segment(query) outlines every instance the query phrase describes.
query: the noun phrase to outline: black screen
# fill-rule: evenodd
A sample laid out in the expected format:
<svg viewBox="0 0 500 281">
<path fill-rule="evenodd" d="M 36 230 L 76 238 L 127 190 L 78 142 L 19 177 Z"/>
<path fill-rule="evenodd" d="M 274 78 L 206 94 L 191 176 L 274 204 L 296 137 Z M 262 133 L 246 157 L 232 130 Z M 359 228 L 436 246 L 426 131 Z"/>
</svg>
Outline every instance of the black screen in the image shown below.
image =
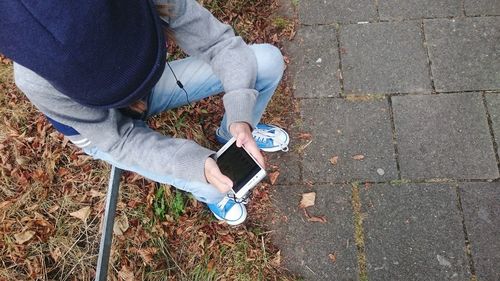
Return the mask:
<svg viewBox="0 0 500 281">
<path fill-rule="evenodd" d="M 247 182 L 257 174 L 261 169 L 251 157 L 243 148 L 238 148 L 236 145 L 236 141 L 232 145 L 217 158 L 217 163 L 222 173 L 230 178 L 233 182 L 233 189 L 236 194 L 245 184 Z"/>
</svg>

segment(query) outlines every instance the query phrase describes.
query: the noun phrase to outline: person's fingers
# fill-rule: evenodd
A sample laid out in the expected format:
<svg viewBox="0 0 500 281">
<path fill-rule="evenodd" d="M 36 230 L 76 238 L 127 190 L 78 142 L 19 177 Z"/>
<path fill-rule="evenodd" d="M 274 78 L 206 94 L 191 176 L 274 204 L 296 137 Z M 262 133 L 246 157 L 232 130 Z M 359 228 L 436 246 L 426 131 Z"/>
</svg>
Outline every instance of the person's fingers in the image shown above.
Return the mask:
<svg viewBox="0 0 500 281">
<path fill-rule="evenodd" d="M 242 147 L 242 146 L 244 142 L 244 133 L 240 133 L 236 138 L 236 146 L 238 147 Z"/>
<path fill-rule="evenodd" d="M 246 123 L 236 122 L 231 125 L 230 129 L 232 134 L 236 139 L 236 147 L 240 147 L 244 146 L 249 153 L 254 157 L 261 166 L 265 168 L 265 162 L 264 158 L 253 137 L 250 126 Z"/>
<path fill-rule="evenodd" d="M 247 123 L 241 122 L 236 122 L 231 124 L 230 129 L 231 134 L 236 138 L 236 145 L 237 147 L 241 147 L 247 140 L 248 142 L 248 136 L 252 137 L 251 134 L 251 127 Z"/>
<path fill-rule="evenodd" d="M 224 181 L 217 177 L 212 174 L 207 179 L 208 182 L 214 186 L 222 193 L 226 193 L 230 191 L 231 189 L 231 185 L 228 184 L 224 182 Z"/>
<path fill-rule="evenodd" d="M 249 153 L 254 157 L 261 166 L 265 169 L 265 161 L 263 156 L 260 150 L 254 140 L 252 138 L 252 141 L 248 141 L 248 142 L 244 144 L 244 147 L 247 151 Z"/>
<path fill-rule="evenodd" d="M 218 167 L 215 167 L 212 171 L 212 175 L 213 175 L 215 179 L 223 185 L 229 188 L 229 189 L 232 188 L 233 184 L 232 180 L 230 178 L 223 174 L 222 173 Z"/>
<path fill-rule="evenodd" d="M 212 158 L 208 158 L 205 163 L 205 176 L 208 182 L 214 186 L 222 193 L 226 193 L 231 190 L 233 184 L 231 180 L 226 176 L 221 173 L 216 163 Z"/>
</svg>

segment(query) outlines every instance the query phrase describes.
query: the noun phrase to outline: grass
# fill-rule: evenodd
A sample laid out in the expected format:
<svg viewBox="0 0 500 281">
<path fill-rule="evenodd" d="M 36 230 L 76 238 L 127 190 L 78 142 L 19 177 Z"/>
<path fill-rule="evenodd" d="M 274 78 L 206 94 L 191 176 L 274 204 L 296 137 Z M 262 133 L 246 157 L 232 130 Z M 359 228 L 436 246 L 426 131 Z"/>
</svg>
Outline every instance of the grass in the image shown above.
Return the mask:
<svg viewBox="0 0 500 281">
<path fill-rule="evenodd" d="M 0 55 L 0 280 L 93 280 L 100 237 L 100 225 L 103 214 L 110 166 L 100 161 L 94 161 L 53 129 L 42 114 L 35 109 L 13 83 L 11 62 Z M 114 234 L 109 280 L 297 280 L 279 264 L 279 251 L 270 242 L 265 222 L 271 206 L 267 193 L 270 187 L 266 184 L 260 185 L 254 192 L 253 199 L 248 207 L 250 217 L 245 226 L 230 227 L 215 220 L 203 205 L 184 193 L 175 191 L 172 187 L 151 182 L 136 174 L 125 172 L 121 179 L 120 196 L 117 208 L 117 220 L 126 221 L 122 226 L 123 234 Z M 281 47 L 282 40 L 292 36 L 296 21 L 275 15 L 277 4 L 271 0 L 206 0 L 202 1 L 218 18 L 234 26 L 238 33 L 251 43 L 269 42 Z M 148 124 L 158 132 L 175 137 L 191 139 L 206 147 L 215 149 L 214 132 L 222 116 L 222 101 L 219 95 L 194 104 L 169 111 L 148 120 Z M 291 91 L 285 78 L 264 116 L 265 121 L 287 127 L 293 121 L 288 112 L 297 112 L 291 101 Z M 91 213 L 85 222 L 69 214 L 88 206 Z M 21 242 L 15 238 L 30 231 L 35 233 L 29 240 Z M 174 48 L 172 58 L 185 56 L 179 50 Z"/>
<path fill-rule="evenodd" d="M 364 238 L 364 233 L 362 224 L 363 218 L 361 211 L 361 201 L 359 191 L 359 183 L 352 183 L 352 203 L 354 214 L 355 239 L 355 243 L 357 247 L 357 252 L 359 272 L 359 281 L 368 281 L 365 247 Z"/>
<path fill-rule="evenodd" d="M 290 22 L 291 24 L 290 20 L 287 19 L 280 16 L 278 16 L 273 20 L 273 24 L 276 28 L 283 29 L 289 26 Z"/>
<path fill-rule="evenodd" d="M 153 211 L 156 217 L 160 220 L 165 220 L 167 216 L 172 216 L 175 221 L 185 212 L 185 206 L 187 197 L 182 191 L 174 190 L 172 195 L 170 190 L 170 186 L 161 185 L 157 183 L 155 196 L 153 200 Z"/>
</svg>

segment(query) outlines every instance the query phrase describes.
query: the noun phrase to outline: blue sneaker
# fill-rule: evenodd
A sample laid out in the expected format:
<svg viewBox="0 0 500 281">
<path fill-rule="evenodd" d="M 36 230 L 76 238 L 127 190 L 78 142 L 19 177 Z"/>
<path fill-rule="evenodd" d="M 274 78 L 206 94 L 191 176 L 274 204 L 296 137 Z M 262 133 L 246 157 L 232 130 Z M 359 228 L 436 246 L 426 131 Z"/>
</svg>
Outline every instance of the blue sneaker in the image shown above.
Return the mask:
<svg viewBox="0 0 500 281">
<path fill-rule="evenodd" d="M 243 203 L 237 203 L 231 198 L 227 196 L 218 203 L 216 204 L 207 204 L 209 208 L 213 213 L 217 219 L 225 221 L 230 225 L 238 225 L 244 222 L 247 216 L 246 208 Z"/>
<path fill-rule="evenodd" d="M 259 123 L 256 127 L 252 133 L 258 147 L 263 151 L 269 152 L 284 151 L 284 152 L 288 151 L 288 145 L 290 140 L 287 132 L 281 128 L 276 126 Z M 215 135 L 216 139 L 219 143 L 224 144 L 230 139 L 225 137 L 224 137 L 220 131 L 220 128 L 218 128 Z"/>
</svg>

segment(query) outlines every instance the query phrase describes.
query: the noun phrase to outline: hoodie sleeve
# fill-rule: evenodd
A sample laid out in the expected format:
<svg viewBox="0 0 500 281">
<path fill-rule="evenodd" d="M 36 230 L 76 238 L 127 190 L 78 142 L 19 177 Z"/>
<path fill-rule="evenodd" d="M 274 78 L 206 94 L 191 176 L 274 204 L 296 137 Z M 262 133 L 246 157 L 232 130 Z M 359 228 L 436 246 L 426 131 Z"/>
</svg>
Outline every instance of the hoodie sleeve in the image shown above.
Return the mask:
<svg viewBox="0 0 500 281">
<path fill-rule="evenodd" d="M 175 39 L 178 44 L 188 55 L 197 57 L 210 64 L 214 72 L 221 81 L 225 91 L 223 100 L 228 120 L 228 126 L 232 123 L 238 121 L 246 122 L 252 126 L 252 114 L 256 99 L 257 93 L 255 86 L 257 71 L 257 62 L 254 53 L 240 36 L 236 36 L 233 30 L 229 25 L 221 23 L 213 15 L 194 0 L 157 0 L 154 4 L 170 6 L 172 16 L 161 18 L 167 22 L 174 33 Z"/>
<path fill-rule="evenodd" d="M 30 70 L 18 64 L 14 64 L 14 75 L 16 84 L 34 105 L 48 117 L 58 122 L 73 128 L 79 132 L 78 139 L 85 139 L 85 145 L 92 145 L 109 154 L 118 162 L 130 166 L 140 167 L 157 174 L 164 175 L 170 175 L 174 177 L 190 181 L 206 182 L 204 171 L 204 164 L 207 158 L 215 152 L 202 147 L 190 140 L 173 138 L 162 135 L 145 126 L 144 122 L 126 117 L 115 109 L 97 109 L 84 106 L 72 100 L 58 91 L 47 81 Z M 75 135 L 69 138 L 75 140 Z"/>
</svg>

